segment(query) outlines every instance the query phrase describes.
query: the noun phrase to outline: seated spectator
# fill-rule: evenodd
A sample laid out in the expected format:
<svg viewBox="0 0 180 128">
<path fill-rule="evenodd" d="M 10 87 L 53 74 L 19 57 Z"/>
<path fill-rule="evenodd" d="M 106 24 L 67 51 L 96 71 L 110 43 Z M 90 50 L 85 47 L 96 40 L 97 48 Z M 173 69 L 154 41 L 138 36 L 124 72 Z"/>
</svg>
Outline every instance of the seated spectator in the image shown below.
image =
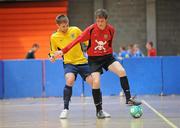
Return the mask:
<svg viewBox="0 0 180 128">
<path fill-rule="evenodd" d="M 148 56 L 157 56 L 157 53 L 155 48 L 153 48 L 153 42 L 151 41 L 146 43 L 147 53 Z"/>
<path fill-rule="evenodd" d="M 124 46 L 122 46 L 122 48 L 121 46 L 119 50 L 120 50 L 118 57 L 118 59 L 123 60 L 121 59 L 128 58 L 130 57 L 128 52 Z"/>
<path fill-rule="evenodd" d="M 134 44 L 133 47 L 133 57 L 144 57 L 144 55 L 139 48 L 139 45 L 138 44 Z"/>
<path fill-rule="evenodd" d="M 134 53 L 134 49 L 133 51 L 134 44 L 129 44 L 128 46 L 128 50 L 127 51 L 129 55 L 129 57 L 133 57 Z"/>
<path fill-rule="evenodd" d="M 35 59 L 35 51 L 36 53 L 39 48 L 39 46 L 36 42 L 35 44 L 33 44 L 32 48 L 29 50 L 26 56 L 26 59 Z"/>
</svg>

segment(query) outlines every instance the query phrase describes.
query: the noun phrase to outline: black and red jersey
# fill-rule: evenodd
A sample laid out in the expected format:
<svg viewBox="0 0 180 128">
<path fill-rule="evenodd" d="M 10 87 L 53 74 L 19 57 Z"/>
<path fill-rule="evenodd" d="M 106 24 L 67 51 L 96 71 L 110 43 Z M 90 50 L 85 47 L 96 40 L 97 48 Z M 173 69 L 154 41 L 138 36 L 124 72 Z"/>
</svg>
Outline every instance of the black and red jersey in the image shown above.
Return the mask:
<svg viewBox="0 0 180 128">
<path fill-rule="evenodd" d="M 80 42 L 83 42 L 89 40 L 88 49 L 87 47 L 87 52 L 88 56 L 103 56 L 108 54 L 112 54 L 113 50 L 112 49 L 112 41 L 114 33 L 114 29 L 111 25 L 107 24 L 104 30 L 99 29 L 97 26 L 97 24 L 93 24 L 85 29 L 81 35 L 66 47 L 63 50 L 62 48 L 63 53 L 65 53 L 70 50 L 73 46 Z"/>
</svg>

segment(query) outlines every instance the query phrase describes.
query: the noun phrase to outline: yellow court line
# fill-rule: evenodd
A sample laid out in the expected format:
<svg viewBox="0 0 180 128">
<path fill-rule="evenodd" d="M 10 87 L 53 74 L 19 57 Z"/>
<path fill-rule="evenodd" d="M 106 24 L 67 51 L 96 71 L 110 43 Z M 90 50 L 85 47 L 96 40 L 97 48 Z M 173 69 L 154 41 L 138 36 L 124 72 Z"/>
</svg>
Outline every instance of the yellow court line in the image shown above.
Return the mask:
<svg viewBox="0 0 180 128">
<path fill-rule="evenodd" d="M 143 104 L 144 104 L 149 108 L 156 114 L 160 117 L 169 125 L 173 128 L 179 128 L 177 126 L 170 121 L 164 116 L 155 109 L 149 104 L 144 100 L 142 100 Z"/>
</svg>

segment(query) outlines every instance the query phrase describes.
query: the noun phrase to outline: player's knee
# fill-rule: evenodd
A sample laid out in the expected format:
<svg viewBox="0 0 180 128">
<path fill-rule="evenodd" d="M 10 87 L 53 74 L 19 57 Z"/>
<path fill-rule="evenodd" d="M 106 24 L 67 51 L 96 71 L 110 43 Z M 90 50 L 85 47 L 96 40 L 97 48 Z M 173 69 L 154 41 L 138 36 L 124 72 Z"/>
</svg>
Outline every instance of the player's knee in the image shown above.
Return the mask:
<svg viewBox="0 0 180 128">
<path fill-rule="evenodd" d="M 90 75 L 86 77 L 86 82 L 90 85 L 92 86 L 93 82 L 92 76 Z"/>
<path fill-rule="evenodd" d="M 96 78 L 94 78 L 93 81 L 93 86 L 98 86 L 100 82 L 100 80 Z"/>
<path fill-rule="evenodd" d="M 123 68 L 119 70 L 119 76 L 121 77 L 126 76 L 126 72 L 124 68 Z"/>
<path fill-rule="evenodd" d="M 70 78 L 72 77 L 66 79 L 66 84 L 70 86 L 72 86 L 74 83 L 74 78 Z"/>
</svg>

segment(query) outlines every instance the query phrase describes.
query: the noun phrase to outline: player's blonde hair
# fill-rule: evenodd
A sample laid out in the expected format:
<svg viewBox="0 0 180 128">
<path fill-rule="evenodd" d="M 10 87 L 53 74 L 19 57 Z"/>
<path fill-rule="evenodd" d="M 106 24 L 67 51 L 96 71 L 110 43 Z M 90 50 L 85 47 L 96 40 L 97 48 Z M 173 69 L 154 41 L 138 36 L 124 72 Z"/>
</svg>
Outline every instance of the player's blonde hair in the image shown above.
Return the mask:
<svg viewBox="0 0 180 128">
<path fill-rule="evenodd" d="M 69 20 L 67 16 L 63 15 L 58 15 L 56 18 L 56 23 L 58 24 L 65 23 L 63 22 L 68 23 L 69 21 Z"/>
</svg>

